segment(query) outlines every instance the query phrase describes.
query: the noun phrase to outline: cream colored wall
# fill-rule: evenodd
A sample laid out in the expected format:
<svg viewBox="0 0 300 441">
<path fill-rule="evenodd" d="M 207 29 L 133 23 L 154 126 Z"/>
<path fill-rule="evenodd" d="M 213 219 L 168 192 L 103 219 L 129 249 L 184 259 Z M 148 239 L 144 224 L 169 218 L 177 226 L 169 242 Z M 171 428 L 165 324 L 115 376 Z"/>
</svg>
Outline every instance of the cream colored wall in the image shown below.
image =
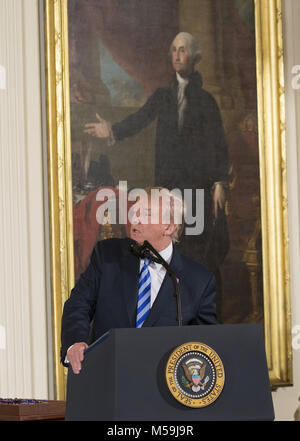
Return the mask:
<svg viewBox="0 0 300 441">
<path fill-rule="evenodd" d="M 46 299 L 45 282 L 46 278 L 44 232 L 43 170 L 42 147 L 40 75 L 39 40 L 39 13 L 37 0 L 0 0 L 0 63 L 6 71 L 6 89 L 0 89 L 0 253 L 0 361 L 0 397 L 25 397 L 48 398 L 48 372 L 46 318 Z"/>
<path fill-rule="evenodd" d="M 297 325 L 300 325 L 300 240 L 299 234 L 300 218 L 300 185 L 299 181 L 300 159 L 300 90 L 295 90 L 292 85 L 293 78 L 292 71 L 293 66 L 300 65 L 300 0 L 283 0 L 284 41 L 285 47 L 285 66 L 286 100 L 287 123 L 286 127 L 287 135 L 287 165 L 288 187 L 289 210 L 290 262 L 291 296 L 292 328 L 295 332 Z M 273 393 L 276 420 L 293 420 L 295 410 L 299 404 L 298 399 L 300 396 L 300 349 L 293 348 L 293 360 L 294 386 L 287 388 L 281 388 Z M 300 336 L 299 332 L 292 336 L 294 339 L 294 345 L 300 342 Z"/>
<path fill-rule="evenodd" d="M 46 282 L 50 272 L 46 257 L 46 242 L 44 208 L 45 199 L 43 191 L 43 140 L 42 131 L 40 57 L 38 0 L 0 0 L 0 65 L 6 70 L 6 89 L 2 90 L 4 77 L 0 77 L 0 177 L 1 181 L 0 200 L 0 396 L 46 398 L 51 398 L 51 390 L 48 386 L 50 361 L 48 355 L 52 349 L 47 347 L 47 296 Z M 287 148 L 288 170 L 290 251 L 292 326 L 300 325 L 300 249 L 299 245 L 300 207 L 299 201 L 300 195 L 299 173 L 300 133 L 300 91 L 292 88 L 292 67 L 300 63 L 300 0 L 283 0 L 283 16 L 285 28 L 286 101 L 287 109 Z M 273 391 L 276 420 L 292 420 L 300 394 L 300 349 L 293 351 L 294 375 L 294 386 Z"/>
</svg>

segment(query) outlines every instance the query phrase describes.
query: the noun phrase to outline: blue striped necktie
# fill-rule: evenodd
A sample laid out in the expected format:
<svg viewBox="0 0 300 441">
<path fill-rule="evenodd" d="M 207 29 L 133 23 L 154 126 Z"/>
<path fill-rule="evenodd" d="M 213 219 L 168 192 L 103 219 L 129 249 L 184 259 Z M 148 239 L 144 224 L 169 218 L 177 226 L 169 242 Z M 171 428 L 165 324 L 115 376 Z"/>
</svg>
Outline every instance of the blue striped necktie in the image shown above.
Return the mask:
<svg viewBox="0 0 300 441">
<path fill-rule="evenodd" d="M 150 274 L 148 266 L 152 260 L 149 259 L 145 259 L 144 264 L 140 273 L 139 284 L 137 311 L 136 328 L 140 328 L 143 324 L 150 311 L 151 289 L 151 281 Z"/>
</svg>

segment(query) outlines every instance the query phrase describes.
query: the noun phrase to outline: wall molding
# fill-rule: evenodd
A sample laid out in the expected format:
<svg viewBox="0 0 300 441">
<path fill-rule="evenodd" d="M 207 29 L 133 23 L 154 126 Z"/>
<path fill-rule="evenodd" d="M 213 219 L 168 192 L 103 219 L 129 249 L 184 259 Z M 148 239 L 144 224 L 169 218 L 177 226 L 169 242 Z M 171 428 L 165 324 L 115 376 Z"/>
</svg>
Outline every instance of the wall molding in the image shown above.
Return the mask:
<svg viewBox="0 0 300 441">
<path fill-rule="evenodd" d="M 47 343 L 46 328 L 45 287 L 43 194 L 41 115 L 39 41 L 39 17 L 37 0 L 26 0 L 26 5 L 18 0 L 2 0 L 0 4 L 0 63 L 6 67 L 6 93 L 0 93 L 0 171 L 1 181 L 0 204 L 1 215 L 0 220 L 0 266 L 1 270 L 0 285 L 0 323 L 5 327 L 6 337 L 6 349 L 0 351 L 0 396 L 19 397 L 47 398 L 48 393 L 47 374 Z"/>
</svg>

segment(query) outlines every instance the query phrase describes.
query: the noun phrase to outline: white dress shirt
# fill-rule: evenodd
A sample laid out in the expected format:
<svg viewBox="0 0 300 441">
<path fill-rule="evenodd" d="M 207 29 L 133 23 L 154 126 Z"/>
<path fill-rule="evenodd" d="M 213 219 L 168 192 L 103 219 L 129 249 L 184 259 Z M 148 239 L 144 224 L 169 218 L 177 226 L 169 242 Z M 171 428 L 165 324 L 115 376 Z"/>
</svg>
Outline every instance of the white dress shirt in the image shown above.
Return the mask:
<svg viewBox="0 0 300 441">
<path fill-rule="evenodd" d="M 162 265 L 155 262 L 151 262 L 148 266 L 150 274 L 151 282 L 151 308 L 156 298 L 165 277 L 166 273 L 166 269 Z M 171 260 L 173 252 L 173 246 L 172 242 L 164 249 L 159 253 L 164 260 L 169 264 Z M 140 271 L 144 264 L 144 259 L 140 259 Z"/>
<path fill-rule="evenodd" d="M 181 129 L 183 124 L 183 121 L 184 113 L 187 102 L 185 95 L 185 89 L 189 82 L 189 80 L 181 77 L 177 72 L 176 75 L 178 83 L 178 125 L 179 129 Z"/>
</svg>

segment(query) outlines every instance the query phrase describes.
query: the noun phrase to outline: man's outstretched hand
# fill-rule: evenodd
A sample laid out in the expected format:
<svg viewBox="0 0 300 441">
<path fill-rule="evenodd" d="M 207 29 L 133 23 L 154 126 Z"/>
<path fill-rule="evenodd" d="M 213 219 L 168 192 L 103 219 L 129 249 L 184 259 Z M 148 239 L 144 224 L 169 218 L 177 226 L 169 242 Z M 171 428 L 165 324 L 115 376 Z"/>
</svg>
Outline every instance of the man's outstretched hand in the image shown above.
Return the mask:
<svg viewBox="0 0 300 441">
<path fill-rule="evenodd" d="M 97 118 L 99 122 L 93 123 L 89 123 L 85 124 L 85 128 L 84 133 L 86 133 L 99 138 L 103 138 L 106 139 L 110 137 L 111 133 L 109 125 L 106 120 L 105 120 L 98 114 L 96 114 L 96 118 Z"/>
</svg>

